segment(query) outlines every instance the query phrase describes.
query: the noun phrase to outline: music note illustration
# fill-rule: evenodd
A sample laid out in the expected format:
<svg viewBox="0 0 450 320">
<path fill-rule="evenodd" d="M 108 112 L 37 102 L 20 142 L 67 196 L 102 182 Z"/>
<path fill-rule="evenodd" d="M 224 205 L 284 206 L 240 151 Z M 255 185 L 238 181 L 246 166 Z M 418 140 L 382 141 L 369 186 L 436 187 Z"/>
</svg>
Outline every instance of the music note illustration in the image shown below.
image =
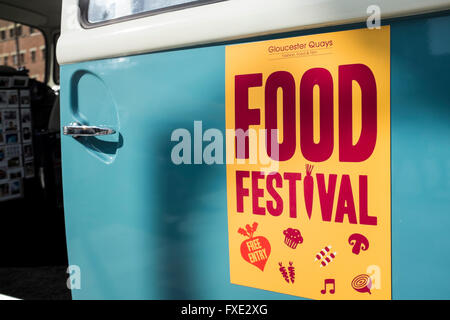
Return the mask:
<svg viewBox="0 0 450 320">
<path fill-rule="evenodd" d="M 331 287 L 331 284 L 333 288 L 329 290 L 330 295 L 335 293 L 335 279 L 325 279 L 324 282 L 324 289 L 321 290 L 321 294 L 326 294 L 327 285 L 330 284 Z"/>
</svg>

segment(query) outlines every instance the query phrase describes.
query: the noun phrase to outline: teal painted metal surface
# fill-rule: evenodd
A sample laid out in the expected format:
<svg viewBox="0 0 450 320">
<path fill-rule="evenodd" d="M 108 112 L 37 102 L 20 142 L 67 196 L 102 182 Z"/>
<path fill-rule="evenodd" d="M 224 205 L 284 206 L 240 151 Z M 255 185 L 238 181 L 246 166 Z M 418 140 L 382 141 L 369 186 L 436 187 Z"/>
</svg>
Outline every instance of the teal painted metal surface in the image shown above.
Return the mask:
<svg viewBox="0 0 450 320">
<path fill-rule="evenodd" d="M 229 271 L 226 194 L 226 170 L 224 165 L 174 165 L 170 160 L 171 149 L 175 143 L 170 141 L 172 131 L 178 128 L 190 129 L 192 136 L 194 120 L 203 120 L 203 130 L 211 128 L 225 129 L 225 45 L 217 45 L 66 65 L 61 67 L 61 124 L 65 125 L 75 120 L 94 125 L 101 124 L 113 127 L 118 133 L 110 137 L 76 139 L 62 136 L 63 180 L 69 263 L 81 267 L 81 289 L 72 290 L 74 299 L 286 299 L 290 296 L 229 284 Z M 450 227 L 449 183 L 450 160 L 450 95 L 447 87 L 450 70 L 450 51 L 448 39 L 450 20 L 448 16 L 411 19 L 391 23 L 392 229 L 392 246 L 393 298 L 450 298 L 450 281 L 446 273 L 450 265 L 450 256 L 447 249 L 450 241 L 447 231 Z M 314 32 L 291 33 L 282 36 L 318 33 Z M 345 28 L 334 28 L 319 32 L 337 31 Z"/>
<path fill-rule="evenodd" d="M 450 278 L 446 275 L 450 267 L 450 253 L 447 249 L 450 244 L 449 230 L 450 226 L 450 93 L 448 84 L 450 75 L 450 17 L 448 16 L 402 22 L 394 25 L 391 31 L 391 127 L 392 209 L 393 299 L 450 299 Z"/>
</svg>

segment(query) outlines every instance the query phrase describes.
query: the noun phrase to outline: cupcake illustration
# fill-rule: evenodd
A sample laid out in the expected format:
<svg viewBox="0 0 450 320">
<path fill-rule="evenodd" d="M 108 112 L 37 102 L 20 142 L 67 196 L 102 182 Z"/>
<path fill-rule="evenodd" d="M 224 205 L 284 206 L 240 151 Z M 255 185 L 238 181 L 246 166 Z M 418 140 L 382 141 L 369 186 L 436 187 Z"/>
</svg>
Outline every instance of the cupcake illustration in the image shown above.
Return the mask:
<svg viewBox="0 0 450 320">
<path fill-rule="evenodd" d="M 295 249 L 300 242 L 300 245 L 303 241 L 303 239 L 301 235 L 300 230 L 291 228 L 289 228 L 285 230 L 284 229 L 283 233 L 285 236 L 285 238 L 284 243 L 288 246 L 293 249 Z"/>
</svg>

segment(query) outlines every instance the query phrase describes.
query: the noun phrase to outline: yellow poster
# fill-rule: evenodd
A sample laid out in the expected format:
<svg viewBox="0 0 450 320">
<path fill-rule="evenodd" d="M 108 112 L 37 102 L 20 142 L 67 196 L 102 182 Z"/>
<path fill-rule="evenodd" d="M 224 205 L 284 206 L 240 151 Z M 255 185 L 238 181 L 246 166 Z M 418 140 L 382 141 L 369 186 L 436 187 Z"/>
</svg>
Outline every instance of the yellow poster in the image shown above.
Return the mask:
<svg viewBox="0 0 450 320">
<path fill-rule="evenodd" d="M 390 126 L 390 27 L 386 26 L 379 29 L 361 29 L 226 46 L 226 59 L 227 192 L 230 269 L 231 283 L 313 299 L 391 299 Z"/>
</svg>

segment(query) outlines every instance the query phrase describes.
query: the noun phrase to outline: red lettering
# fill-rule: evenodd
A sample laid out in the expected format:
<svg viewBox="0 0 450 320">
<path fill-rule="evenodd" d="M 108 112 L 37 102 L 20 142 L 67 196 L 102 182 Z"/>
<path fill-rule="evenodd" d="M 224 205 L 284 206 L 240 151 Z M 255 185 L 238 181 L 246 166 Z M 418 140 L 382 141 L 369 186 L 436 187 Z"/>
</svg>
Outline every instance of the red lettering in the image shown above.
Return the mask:
<svg viewBox="0 0 450 320">
<path fill-rule="evenodd" d="M 359 194 L 360 220 L 360 224 L 371 225 L 377 225 L 377 217 L 369 216 L 368 213 L 368 179 L 367 175 L 360 175 L 359 178 Z"/>
<path fill-rule="evenodd" d="M 276 207 L 274 207 L 273 201 L 269 200 L 268 202 L 267 200 L 267 209 L 269 213 L 273 216 L 278 216 L 282 214 L 283 210 L 283 202 L 281 197 L 275 189 L 273 185 L 274 180 L 277 188 L 282 188 L 282 179 L 281 175 L 277 172 L 278 173 L 272 173 L 267 176 L 266 185 L 267 190 L 274 200 L 276 204 Z"/>
<path fill-rule="evenodd" d="M 296 147 L 296 134 L 295 111 L 295 81 L 293 77 L 289 72 L 283 71 L 279 71 L 271 74 L 267 80 L 265 87 L 265 123 L 266 131 L 266 147 L 268 155 L 275 160 L 283 161 L 288 160 L 294 155 Z M 278 145 L 278 154 L 272 154 L 270 138 L 271 136 L 272 130 L 277 129 L 277 94 L 280 87 L 283 93 L 283 142 Z"/>
<path fill-rule="evenodd" d="M 316 174 L 318 190 L 321 209 L 322 219 L 324 221 L 331 221 L 336 184 L 337 178 L 337 174 L 330 174 L 328 184 L 328 191 L 325 185 L 325 181 L 324 174 Z"/>
<path fill-rule="evenodd" d="M 244 210 L 244 202 L 243 198 L 247 196 L 249 196 L 249 190 L 243 187 L 243 180 L 244 178 L 248 178 L 251 174 L 247 171 L 236 171 L 236 202 L 237 212 L 243 212 Z"/>
<path fill-rule="evenodd" d="M 283 180 L 287 181 L 288 194 L 289 200 L 289 218 L 297 218 L 298 214 L 297 209 L 297 182 L 301 181 L 302 177 L 301 173 L 295 172 L 286 172 L 282 174 L 275 172 L 266 175 L 264 172 L 256 171 L 236 171 L 236 190 L 237 212 L 244 212 L 244 197 L 248 197 L 250 192 L 250 188 L 244 188 L 243 183 L 244 179 L 251 176 L 252 212 L 257 215 L 266 215 L 266 209 L 269 214 L 274 217 L 281 216 L 285 207 L 281 191 L 285 184 Z M 346 215 L 350 224 L 357 224 L 358 222 L 350 175 L 345 174 L 341 177 L 335 215 L 334 222 L 339 223 L 343 223 Z M 318 194 L 321 211 L 321 220 L 328 222 L 332 221 L 334 211 L 333 210 L 337 184 L 337 174 L 328 174 L 328 181 L 326 183 L 325 174 L 317 173 L 316 176 Z M 359 187 L 359 224 L 366 225 L 377 225 L 377 217 L 368 215 L 368 175 L 361 175 L 358 177 Z M 266 189 L 271 198 L 264 199 Z M 260 188 L 261 180 L 265 180 L 264 186 Z"/>
<path fill-rule="evenodd" d="M 299 173 L 293 173 L 288 172 L 284 173 L 284 179 L 288 180 L 289 182 L 289 197 L 290 217 L 292 218 L 296 218 L 297 216 L 297 205 L 296 198 L 297 200 L 296 189 L 296 181 L 300 181 L 301 179 L 301 174 Z"/>
<path fill-rule="evenodd" d="M 339 111 L 339 161 L 344 162 L 360 162 L 369 158 L 373 152 L 376 144 L 377 132 L 377 91 L 375 78 L 369 67 L 363 64 L 339 65 L 338 79 Z M 300 99 L 299 103 L 300 127 L 300 149 L 305 159 L 312 162 L 321 162 L 330 158 L 334 149 L 334 136 L 333 79 L 331 73 L 323 68 L 314 68 L 306 71 L 300 81 Z M 297 128 L 295 118 L 296 109 L 295 86 L 295 79 L 288 71 L 276 71 L 269 76 L 265 84 L 265 113 L 266 149 L 269 157 L 275 160 L 286 161 L 292 158 L 295 154 L 297 142 Z M 260 87 L 264 84 L 262 73 L 235 75 L 235 130 L 245 134 L 251 125 L 259 125 L 261 120 L 260 109 L 249 107 L 249 88 Z M 353 80 L 357 82 L 361 89 L 361 96 L 362 116 L 361 131 L 357 143 L 353 146 L 352 91 Z M 278 154 L 272 154 L 270 139 L 273 130 L 279 130 L 277 118 L 277 95 L 281 87 L 283 96 L 283 119 L 282 124 L 283 142 L 278 144 Z M 319 116 L 320 126 L 318 144 L 314 140 L 314 105 L 313 92 L 316 85 L 319 89 Z M 244 148 L 238 148 L 239 140 L 236 136 L 236 158 L 241 159 L 249 159 L 249 136 L 245 135 L 244 140 Z"/>
<path fill-rule="evenodd" d="M 248 89 L 252 87 L 258 87 L 262 86 L 262 76 L 261 72 L 256 74 L 238 75 L 235 78 L 235 130 L 241 129 L 246 133 L 250 125 L 258 125 L 260 122 L 260 109 L 249 109 L 249 100 Z M 239 140 L 235 137 L 236 158 L 241 159 L 249 159 L 249 139 L 247 134 L 245 137 L 244 154 L 243 156 L 238 147 Z"/>
<path fill-rule="evenodd" d="M 260 179 L 264 179 L 264 173 L 262 172 L 256 171 L 252 171 L 252 197 L 253 213 L 259 215 L 265 215 L 265 208 L 259 206 L 259 198 L 264 197 L 264 189 L 258 187 L 258 182 Z"/>
<path fill-rule="evenodd" d="M 334 144 L 333 105 L 333 80 L 330 72 L 322 68 L 316 68 L 306 71 L 301 80 L 300 87 L 300 144 L 302 153 L 305 159 L 314 162 L 321 162 L 326 160 L 332 155 Z M 313 116 L 313 90 L 315 85 L 318 85 L 320 92 L 320 101 L 319 105 L 320 113 L 320 139 L 319 143 L 314 143 Z"/>
<path fill-rule="evenodd" d="M 360 64 L 347 65 L 339 66 L 339 159 L 343 162 L 360 162 L 369 158 L 375 147 L 377 135 L 377 91 L 375 79 L 373 73 L 366 65 Z M 353 135 L 352 120 L 352 82 L 357 81 L 361 89 L 362 123 L 361 133 L 358 142 L 354 146 L 352 140 Z"/>
<path fill-rule="evenodd" d="M 337 205 L 336 213 L 335 222 L 342 223 L 345 214 L 347 215 L 350 223 L 353 224 L 357 224 L 356 212 L 355 208 L 350 179 L 349 175 L 343 175 L 341 181 Z"/>
</svg>

